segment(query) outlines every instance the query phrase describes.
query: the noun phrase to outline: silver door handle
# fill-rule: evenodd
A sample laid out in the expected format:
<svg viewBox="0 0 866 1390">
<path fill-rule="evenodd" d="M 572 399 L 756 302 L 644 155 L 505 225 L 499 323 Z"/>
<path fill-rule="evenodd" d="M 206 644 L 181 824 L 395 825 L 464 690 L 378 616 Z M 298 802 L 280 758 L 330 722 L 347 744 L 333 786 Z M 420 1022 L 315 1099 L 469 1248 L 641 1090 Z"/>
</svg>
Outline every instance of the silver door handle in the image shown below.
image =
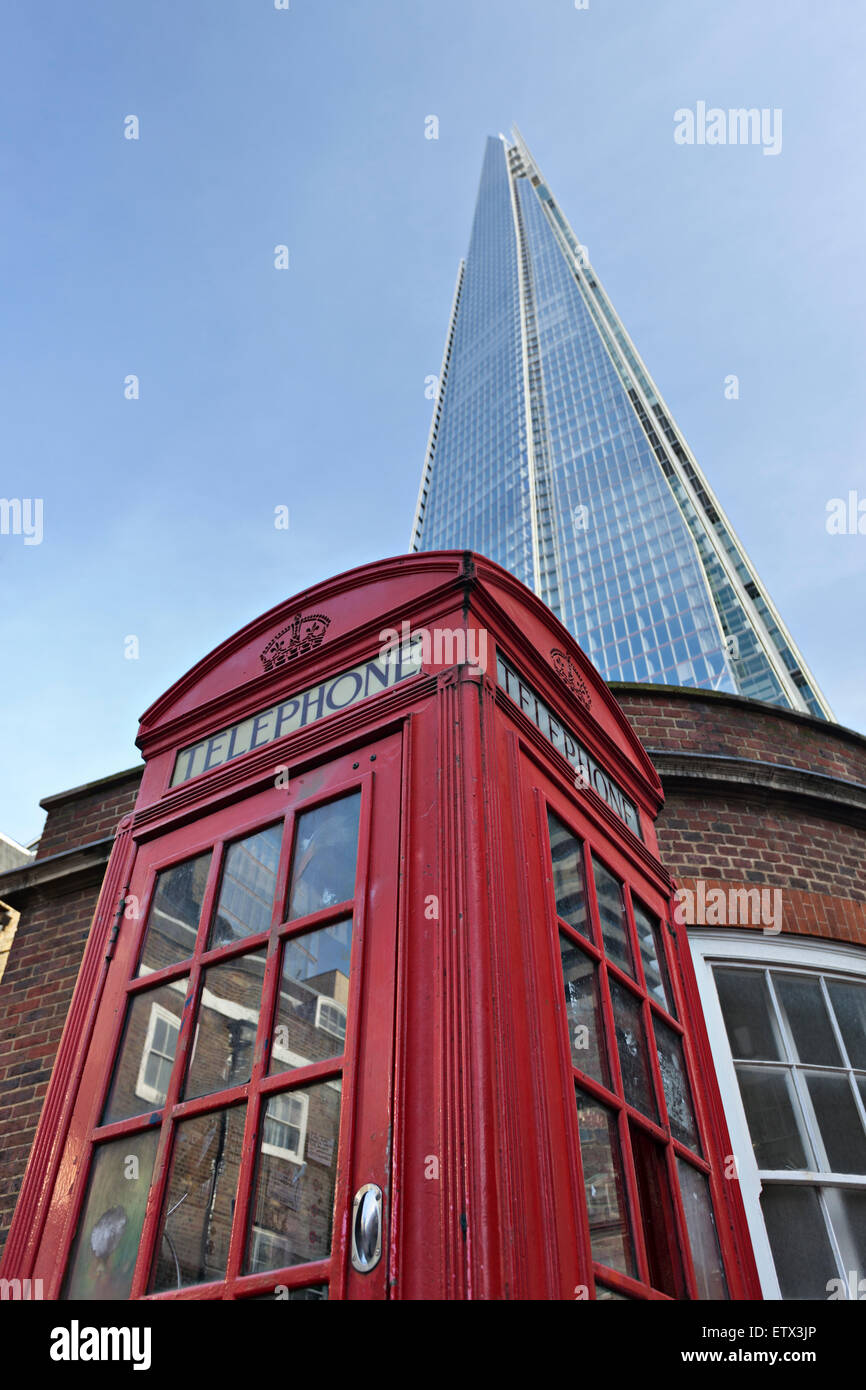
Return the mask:
<svg viewBox="0 0 866 1390">
<path fill-rule="evenodd" d="M 368 1273 L 375 1267 L 381 1257 L 382 1241 L 382 1190 L 375 1184 L 369 1183 L 364 1185 L 356 1192 L 353 1204 L 351 1257 L 353 1268 L 362 1273 Z"/>
</svg>

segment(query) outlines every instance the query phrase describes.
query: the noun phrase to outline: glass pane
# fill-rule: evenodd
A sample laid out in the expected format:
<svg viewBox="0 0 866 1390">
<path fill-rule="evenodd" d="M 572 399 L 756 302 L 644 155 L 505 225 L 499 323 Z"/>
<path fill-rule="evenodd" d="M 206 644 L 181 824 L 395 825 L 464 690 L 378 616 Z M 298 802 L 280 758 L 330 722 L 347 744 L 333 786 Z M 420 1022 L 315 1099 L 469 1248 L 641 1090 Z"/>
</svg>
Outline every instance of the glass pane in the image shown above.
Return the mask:
<svg viewBox="0 0 866 1390">
<path fill-rule="evenodd" d="M 673 995 L 666 965 L 661 937 L 662 928 L 658 918 L 648 912 L 637 900 L 633 899 L 633 907 L 639 947 L 648 991 L 672 1016 L 676 1017 Z"/>
<path fill-rule="evenodd" d="M 774 972 L 772 976 L 775 989 L 795 1042 L 799 1059 L 803 1062 L 819 1065 L 841 1066 L 842 1061 L 827 1012 L 818 977 L 778 975 Z"/>
<path fill-rule="evenodd" d="M 674 1213 L 664 1149 L 638 1125 L 630 1123 L 629 1128 L 642 1220 L 642 1224 L 651 1286 L 675 1298 L 683 1297 L 686 1289 L 679 1248 L 675 1235 Z"/>
<path fill-rule="evenodd" d="M 746 1060 L 784 1060 L 784 1053 L 765 978 L 761 972 L 737 970 L 716 967 L 713 972 L 733 1056 Z"/>
<path fill-rule="evenodd" d="M 158 874 L 137 974 L 144 975 L 188 959 L 193 953 L 211 858 L 209 852 L 162 871 Z"/>
<path fill-rule="evenodd" d="M 208 950 L 269 930 L 271 923 L 283 826 L 277 824 L 229 846 L 226 852 L 219 897 L 208 943 Z"/>
<path fill-rule="evenodd" d="M 838 1274 L 815 1188 L 795 1186 L 765 1185 L 761 1197 L 761 1205 L 783 1298 L 795 1300 L 826 1299 L 828 1282 Z"/>
<path fill-rule="evenodd" d="M 286 1071 L 343 1053 L 345 1042 L 352 935 L 352 918 L 347 918 L 330 926 L 289 939 L 284 947 L 280 990 L 270 1067 L 271 1074 Z"/>
<path fill-rule="evenodd" d="M 253 1054 L 261 1000 L 266 953 L 262 950 L 237 957 L 227 962 L 207 968 L 203 973 L 203 985 L 198 1009 L 197 1024 L 184 1094 L 185 1100 L 249 1082 L 251 1075 Z"/>
<path fill-rule="evenodd" d="M 697 1128 L 686 1070 L 682 1040 L 669 1026 L 655 1017 L 654 1026 L 666 1105 L 673 1137 L 694 1151 L 701 1153 Z"/>
<path fill-rule="evenodd" d="M 627 1296 L 614 1290 L 609 1287 L 599 1283 L 596 1280 L 596 1299 L 600 1300 L 633 1301 Z"/>
<path fill-rule="evenodd" d="M 698 1299 L 723 1300 L 728 1298 L 729 1294 L 723 1268 L 708 1182 L 704 1174 L 683 1159 L 678 1157 L 677 1164 L 684 1211 L 693 1261 Z"/>
<path fill-rule="evenodd" d="M 610 1110 L 576 1088 L 581 1155 L 588 1212 L 593 1260 L 633 1277 L 635 1270 L 632 1242 L 628 1222 L 626 1200 L 616 1119 Z"/>
<path fill-rule="evenodd" d="M 653 1091 L 649 1058 L 643 1026 L 640 1000 L 621 984 L 610 976 L 610 986 L 620 1064 L 622 1075 L 625 1099 L 651 1119 L 658 1121 L 659 1117 Z"/>
<path fill-rule="evenodd" d="M 788 1072 L 739 1066 L 737 1072 L 741 1094 L 758 1167 L 765 1170 L 806 1169 L 813 1167 L 813 1160 L 798 1101 Z"/>
<path fill-rule="evenodd" d="M 613 875 L 593 856 L 593 867 L 597 900 L 605 951 L 609 960 L 634 977 L 634 969 L 628 935 L 624 900 L 621 882 Z"/>
<path fill-rule="evenodd" d="M 556 912 L 561 919 L 586 938 L 592 940 L 591 926 L 588 919 L 584 879 L 582 844 L 562 823 L 552 812 L 548 811 L 548 822 L 550 839 Z"/>
<path fill-rule="evenodd" d="M 600 995 L 596 965 L 564 935 L 560 933 L 560 946 L 566 1005 L 566 1013 L 572 1064 L 609 1088 L 610 1080 L 605 1047 Z"/>
<path fill-rule="evenodd" d="M 129 1006 L 111 1088 L 102 1118 L 104 1125 L 160 1108 L 164 1103 L 176 1049 L 188 984 L 188 976 L 179 980 L 134 996 Z"/>
<path fill-rule="evenodd" d="M 806 1082 L 830 1165 L 831 1170 L 838 1173 L 866 1174 L 866 1138 L 847 1075 L 833 1075 L 821 1073 L 806 1073 Z"/>
<path fill-rule="evenodd" d="M 860 1302 L 866 1294 L 866 1191 L 825 1188 L 823 1193 L 831 1223 L 840 1251 L 843 1267 L 846 1272 L 845 1292 L 849 1298 Z"/>
<path fill-rule="evenodd" d="M 337 1080 L 270 1097 L 264 1115 L 252 1218 L 245 1268 L 248 1273 L 283 1268 L 327 1258 L 330 1252 L 338 1151 L 341 1083 Z"/>
<path fill-rule="evenodd" d="M 125 1136 L 100 1146 L 96 1152 L 69 1265 L 62 1298 L 70 1300 L 124 1300 L 129 1298 L 159 1136 L 159 1127 L 154 1127 L 138 1134 Z"/>
<path fill-rule="evenodd" d="M 831 1001 L 840 1028 L 851 1065 L 866 1069 L 866 985 L 857 983 L 828 980 L 827 985 Z"/>
<path fill-rule="evenodd" d="M 163 1291 L 224 1278 L 243 1142 L 245 1106 L 237 1106 L 183 1121 L 177 1128 L 150 1291 Z"/>
<path fill-rule="evenodd" d="M 292 920 L 354 898 L 360 804 L 360 792 L 301 814 L 298 821 L 295 839 L 288 918 Z"/>
</svg>

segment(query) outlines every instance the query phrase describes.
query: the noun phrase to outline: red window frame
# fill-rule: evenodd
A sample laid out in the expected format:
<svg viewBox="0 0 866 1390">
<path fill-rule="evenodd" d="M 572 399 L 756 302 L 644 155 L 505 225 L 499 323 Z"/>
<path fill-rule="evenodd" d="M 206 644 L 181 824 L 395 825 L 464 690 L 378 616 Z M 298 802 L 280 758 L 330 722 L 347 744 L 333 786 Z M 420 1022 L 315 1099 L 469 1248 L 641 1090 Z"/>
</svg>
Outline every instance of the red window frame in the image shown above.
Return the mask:
<svg viewBox="0 0 866 1390">
<path fill-rule="evenodd" d="M 363 1298 L 387 1297 L 385 1258 L 368 1274 L 355 1273 L 348 1258 L 348 1211 L 353 1191 L 367 1180 L 383 1187 L 387 1220 L 388 1168 L 385 1140 L 392 1097 L 396 919 L 401 797 L 402 737 L 397 732 L 347 753 L 333 752 L 329 761 L 293 786 L 248 795 L 241 819 L 237 802 L 139 846 L 130 878 L 130 891 L 142 885 L 140 913 L 130 924 L 122 921 L 73 1116 L 69 1143 L 78 1153 L 78 1173 L 66 1211 L 54 1297 L 61 1296 L 98 1146 L 112 1140 L 153 1130 L 158 1118 L 160 1134 L 129 1298 L 153 1300 L 234 1299 L 328 1284 L 327 1298 Z M 265 1105 L 270 1096 L 296 1092 L 339 1077 L 342 1083 L 337 1164 L 330 1254 L 326 1259 L 244 1275 Z M 225 1278 L 166 1291 L 148 1292 L 162 1227 L 162 1213 L 178 1126 L 182 1121 L 242 1105 L 247 1106 Z M 326 1059 L 268 1076 L 285 943 L 350 916 L 353 921 L 346 1038 L 342 1051 Z M 250 1081 L 185 1100 L 180 1099 L 197 1020 L 204 970 L 263 949 L 267 951 Z M 131 1001 L 146 992 L 188 976 L 185 1004 L 165 1102 L 129 1119 L 100 1124 L 115 1071 Z M 361 792 L 353 897 L 300 917 L 288 918 L 290 880 L 298 819 L 305 813 L 354 793 Z M 207 942 L 219 896 L 229 846 L 280 822 L 283 828 L 269 929 L 208 950 Z M 210 850 L 211 854 L 193 951 L 186 959 L 139 977 L 136 973 L 159 874 Z M 373 852 L 386 888 L 376 915 L 370 912 L 368 885 Z M 390 851 L 393 863 L 381 869 Z"/>
<path fill-rule="evenodd" d="M 588 1274 L 586 1297 L 597 1297 L 596 1284 L 624 1297 L 646 1300 L 695 1299 L 699 1298 L 677 1171 L 677 1158 L 690 1163 L 707 1179 L 721 1264 L 730 1298 L 731 1274 L 719 1225 L 717 1170 L 713 1163 L 712 1132 L 687 1021 L 691 1018 L 676 954 L 667 936 L 673 936 L 669 900 L 609 835 L 601 831 L 591 815 L 578 809 L 556 786 L 552 779 L 523 755 L 524 779 L 534 801 L 537 841 L 542 850 L 548 971 L 557 1018 L 557 1049 L 567 1114 L 570 1190 Z M 579 1089 L 614 1115 L 624 1189 L 624 1215 L 637 1269 L 637 1279 L 592 1259 L 575 1090 Z M 569 1041 L 559 937 L 563 936 L 594 964 L 600 997 L 609 1088 L 574 1065 Z M 639 1130 L 663 1150 L 673 1229 L 665 1233 L 678 1291 L 673 1295 L 652 1285 L 645 1232 L 632 1145 L 630 1125 Z M 625 1098 L 610 989 L 611 978 L 638 1000 L 659 1122 L 654 1121 Z M 701 1153 L 690 1149 L 671 1134 L 653 1023 L 656 1017 L 680 1037 Z M 580 844 L 587 917 L 593 934 L 590 940 L 557 915 L 548 809 Z M 632 978 L 607 956 L 601 926 L 592 861 L 593 855 L 622 885 L 628 943 L 635 973 Z M 655 943 L 665 951 L 662 967 L 672 988 L 677 1017 L 673 1017 L 648 992 L 634 916 L 633 897 L 660 923 Z M 667 1221 L 652 1228 L 662 1231 Z"/>
</svg>

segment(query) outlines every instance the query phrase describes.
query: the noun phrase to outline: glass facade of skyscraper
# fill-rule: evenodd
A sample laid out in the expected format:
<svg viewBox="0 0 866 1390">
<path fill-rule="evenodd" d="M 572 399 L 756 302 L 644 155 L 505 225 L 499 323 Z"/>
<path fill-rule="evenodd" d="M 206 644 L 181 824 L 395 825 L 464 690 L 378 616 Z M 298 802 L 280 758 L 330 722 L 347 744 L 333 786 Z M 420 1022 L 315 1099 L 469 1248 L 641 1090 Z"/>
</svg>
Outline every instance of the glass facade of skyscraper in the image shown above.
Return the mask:
<svg viewBox="0 0 866 1390">
<path fill-rule="evenodd" d="M 607 680 L 651 682 L 735 692 L 826 718 L 833 717 L 615 312 L 586 254 L 557 205 L 519 133 L 487 141 L 468 257 L 460 267 L 410 549 L 467 548 L 490 555 L 541 596 L 576 638 Z"/>
</svg>

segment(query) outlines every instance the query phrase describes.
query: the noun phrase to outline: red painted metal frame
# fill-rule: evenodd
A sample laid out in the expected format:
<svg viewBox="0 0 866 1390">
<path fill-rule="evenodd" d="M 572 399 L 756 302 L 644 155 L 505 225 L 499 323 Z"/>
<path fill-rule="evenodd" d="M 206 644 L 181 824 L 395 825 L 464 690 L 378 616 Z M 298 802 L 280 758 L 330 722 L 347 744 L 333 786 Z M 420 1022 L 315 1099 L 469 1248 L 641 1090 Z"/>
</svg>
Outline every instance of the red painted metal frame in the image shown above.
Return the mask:
<svg viewBox="0 0 866 1390">
<path fill-rule="evenodd" d="M 510 575 L 477 555 L 444 552 L 398 557 L 336 577 L 262 616 L 198 664 L 145 714 L 139 738 L 146 764 L 136 811 L 120 826 L 3 1263 L 3 1277 L 43 1277 L 47 1295 L 56 1298 L 85 1188 L 91 1142 L 145 1128 L 141 1118 L 99 1128 L 98 1121 L 128 997 L 185 973 L 186 964 L 134 981 L 139 940 L 158 868 L 214 846 L 190 986 L 196 998 L 202 967 L 267 944 L 265 988 L 250 1083 L 209 1097 L 178 1101 L 190 1026 L 183 1028 L 132 1293 L 146 1295 L 175 1122 L 230 1103 L 248 1104 L 237 1210 L 225 1281 L 152 1296 L 161 1299 L 231 1298 L 330 1279 L 336 1298 L 572 1299 L 594 1293 L 594 1275 L 617 1292 L 654 1300 L 639 1222 L 634 1230 L 639 1279 L 592 1267 L 574 1098 L 575 1081 L 617 1113 L 622 1139 L 635 1124 L 663 1147 L 686 1295 L 696 1292 L 675 1168 L 678 1154 L 709 1178 L 731 1298 L 761 1297 L 738 1185 L 722 1176 L 730 1147 L 687 945 L 670 918 L 673 883 L 658 860 L 653 822 L 664 800 L 654 767 L 597 672 L 550 612 Z M 287 884 L 293 812 L 363 783 L 368 848 L 359 858 L 346 1055 L 291 1073 L 266 1076 L 267 1048 L 284 940 L 347 911 L 345 903 L 299 922 L 286 922 L 278 902 L 269 934 L 204 953 L 225 844 L 285 816 L 279 882 Z M 262 1098 L 339 1072 L 344 1085 L 332 1259 L 289 1270 L 241 1275 Z M 555 915 L 545 805 L 550 804 L 581 839 L 623 882 L 636 979 L 628 980 L 580 937 L 580 949 L 599 963 L 612 1091 L 574 1071 L 567 1043 L 558 934 L 578 939 Z M 490 637 L 487 670 L 427 661 L 422 673 L 175 787 L 169 785 L 176 751 L 376 655 L 383 628 L 485 632 Z M 654 1047 L 649 1060 L 661 1123 L 655 1124 L 623 1100 L 607 975 L 639 998 L 645 1029 L 657 1015 L 682 1039 L 703 1151 L 691 1154 L 670 1136 Z M 639 839 L 592 788 L 576 792 L 573 767 L 496 682 L 494 644 L 639 809 Z M 354 1272 L 348 1261 L 350 1195 L 364 1182 L 377 1182 L 386 1193 L 383 1259 L 371 1275 Z M 635 932 L 632 892 L 662 921 L 677 1019 L 648 998 Z M 259 653 L 291 617 L 322 611 L 332 620 L 319 650 L 265 673 Z M 567 652 L 591 702 L 576 699 L 547 656 L 554 649 Z M 116 914 L 132 889 L 142 901 L 142 921 L 131 926 Z M 638 1212 L 636 1176 L 626 1141 L 623 1170 L 631 1212 Z M 275 770 L 290 767 L 290 795 L 274 789 Z M 586 873 L 591 913 L 596 913 L 592 873 Z"/>
</svg>

